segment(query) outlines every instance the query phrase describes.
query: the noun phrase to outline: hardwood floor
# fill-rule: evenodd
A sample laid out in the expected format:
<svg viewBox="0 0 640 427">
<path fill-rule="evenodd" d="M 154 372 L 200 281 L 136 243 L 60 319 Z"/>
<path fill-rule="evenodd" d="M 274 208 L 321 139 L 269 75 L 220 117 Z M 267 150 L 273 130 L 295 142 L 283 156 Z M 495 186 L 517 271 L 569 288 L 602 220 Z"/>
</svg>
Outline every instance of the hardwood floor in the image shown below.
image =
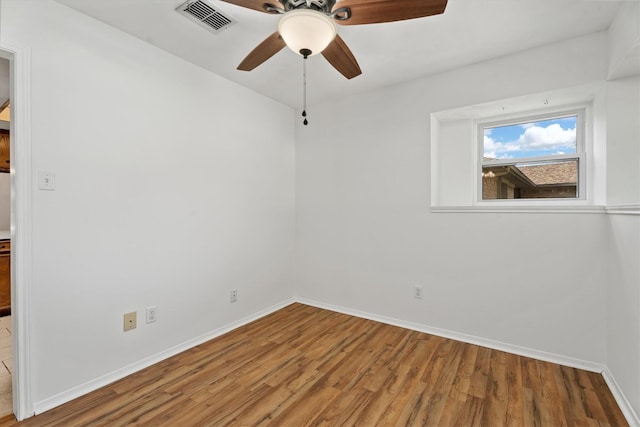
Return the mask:
<svg viewBox="0 0 640 427">
<path fill-rule="evenodd" d="M 275 313 L 52 410 L 17 424 L 10 416 L 0 420 L 0 426 L 119 426 L 123 425 L 176 426 L 305 426 L 375 426 L 627 426 L 626 422 L 601 375 L 523 357 L 299 304 L 293 304 Z"/>
</svg>

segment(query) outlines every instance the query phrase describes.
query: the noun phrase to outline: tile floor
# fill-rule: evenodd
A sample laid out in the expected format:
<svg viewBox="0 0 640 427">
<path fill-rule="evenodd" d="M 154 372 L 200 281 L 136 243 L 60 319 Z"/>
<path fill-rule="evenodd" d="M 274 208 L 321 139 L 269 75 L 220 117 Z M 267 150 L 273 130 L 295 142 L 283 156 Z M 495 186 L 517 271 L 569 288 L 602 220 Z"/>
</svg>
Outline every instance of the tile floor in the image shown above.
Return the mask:
<svg viewBox="0 0 640 427">
<path fill-rule="evenodd" d="M 11 321 L 11 316 L 7 316 L 5 317 L 0 317 L 0 416 L 3 416 L 12 413 L 12 380 L 11 376 L 12 366 L 12 351 L 11 346 L 12 342 Z"/>
</svg>

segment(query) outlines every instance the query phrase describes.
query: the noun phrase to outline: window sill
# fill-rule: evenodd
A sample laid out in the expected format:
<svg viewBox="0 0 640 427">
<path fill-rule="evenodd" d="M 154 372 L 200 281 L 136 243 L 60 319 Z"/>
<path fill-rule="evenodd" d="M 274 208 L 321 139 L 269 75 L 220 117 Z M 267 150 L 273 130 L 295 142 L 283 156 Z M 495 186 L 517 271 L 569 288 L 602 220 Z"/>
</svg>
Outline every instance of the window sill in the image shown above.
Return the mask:
<svg viewBox="0 0 640 427">
<path fill-rule="evenodd" d="M 435 213 L 525 213 L 549 213 L 562 214 L 566 213 L 573 214 L 604 214 L 610 211 L 604 206 L 597 205 L 581 206 L 551 206 L 531 205 L 509 206 L 501 205 L 499 206 L 431 206 L 431 211 Z"/>
</svg>

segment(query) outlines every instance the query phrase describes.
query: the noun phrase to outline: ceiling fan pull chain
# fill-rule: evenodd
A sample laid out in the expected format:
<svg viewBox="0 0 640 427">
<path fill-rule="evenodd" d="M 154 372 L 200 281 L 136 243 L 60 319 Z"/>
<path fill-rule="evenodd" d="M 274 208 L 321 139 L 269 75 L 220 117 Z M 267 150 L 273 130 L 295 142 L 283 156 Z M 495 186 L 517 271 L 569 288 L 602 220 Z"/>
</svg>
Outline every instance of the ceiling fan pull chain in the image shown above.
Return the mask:
<svg viewBox="0 0 640 427">
<path fill-rule="evenodd" d="M 304 117 L 303 123 L 305 126 L 308 125 L 308 121 L 306 117 L 307 116 L 306 107 L 307 100 L 306 93 L 307 86 L 306 75 L 306 67 L 307 59 L 311 52 L 307 49 L 301 49 L 301 53 L 303 56 L 303 106 L 302 117 Z"/>
</svg>

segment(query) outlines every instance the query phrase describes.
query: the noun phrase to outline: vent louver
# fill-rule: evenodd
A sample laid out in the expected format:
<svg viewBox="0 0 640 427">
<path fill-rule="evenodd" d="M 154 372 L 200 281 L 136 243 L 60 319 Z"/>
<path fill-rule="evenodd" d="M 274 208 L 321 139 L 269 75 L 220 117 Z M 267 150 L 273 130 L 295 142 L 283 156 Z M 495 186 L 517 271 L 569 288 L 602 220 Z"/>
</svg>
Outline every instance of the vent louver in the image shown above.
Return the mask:
<svg viewBox="0 0 640 427">
<path fill-rule="evenodd" d="M 217 6 L 215 7 L 210 2 L 203 0 L 190 0 L 176 8 L 176 11 L 184 16 L 197 23 L 201 26 L 216 34 L 238 22 L 236 20 L 225 12 L 222 12 Z"/>
</svg>

